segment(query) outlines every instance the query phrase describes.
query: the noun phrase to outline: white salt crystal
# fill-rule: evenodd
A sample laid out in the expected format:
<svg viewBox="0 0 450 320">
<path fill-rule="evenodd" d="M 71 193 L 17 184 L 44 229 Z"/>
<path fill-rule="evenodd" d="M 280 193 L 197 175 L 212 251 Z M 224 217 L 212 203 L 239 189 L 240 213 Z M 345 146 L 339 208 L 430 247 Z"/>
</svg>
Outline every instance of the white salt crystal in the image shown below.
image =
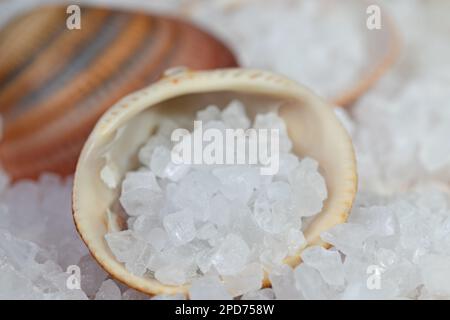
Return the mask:
<svg viewBox="0 0 450 320">
<path fill-rule="evenodd" d="M 420 265 L 420 270 L 423 281 L 428 292 L 434 295 L 439 296 L 446 297 L 450 297 L 450 277 L 448 273 L 450 269 L 450 256 L 439 255 L 433 254 L 428 254 L 421 258 Z"/>
<path fill-rule="evenodd" d="M 306 240 L 304 236 L 303 232 L 296 228 L 290 228 L 287 232 L 285 237 L 285 241 L 287 245 L 288 253 L 289 255 L 293 255 L 295 254 L 302 248 L 306 245 Z"/>
<path fill-rule="evenodd" d="M 175 294 L 173 295 L 157 295 L 151 298 L 151 300 L 186 300 L 186 297 L 182 294 Z"/>
<path fill-rule="evenodd" d="M 213 249 L 209 249 L 211 250 L 206 250 L 198 252 L 196 255 L 195 260 L 198 267 L 200 271 L 204 274 L 205 274 L 210 271 L 211 267 L 213 263 L 213 259 L 215 254 L 215 250 Z"/>
<path fill-rule="evenodd" d="M 95 300 L 121 300 L 121 293 L 119 288 L 116 283 L 112 280 L 111 281 L 110 279 L 103 282 L 95 296 Z"/>
<path fill-rule="evenodd" d="M 207 222 L 199 229 L 197 233 L 197 237 L 202 240 L 209 240 L 214 238 L 218 236 L 219 234 L 216 226 L 212 223 Z"/>
<path fill-rule="evenodd" d="M 156 270 L 155 274 L 155 278 L 165 284 L 172 285 L 181 285 L 185 283 L 187 279 L 185 270 L 180 266 L 170 265 Z"/>
<path fill-rule="evenodd" d="M 223 276 L 222 279 L 225 286 L 228 292 L 234 297 L 240 296 L 249 292 L 259 290 L 261 287 L 264 275 L 262 265 L 258 263 L 251 263 L 246 266 L 243 270 L 236 274 L 231 276 Z"/>
<path fill-rule="evenodd" d="M 228 234 L 223 240 L 213 258 L 213 263 L 217 270 L 221 275 L 232 275 L 242 271 L 246 264 L 250 253 L 250 250 L 247 244 L 239 235 L 233 234 Z"/>
<path fill-rule="evenodd" d="M 103 282 L 107 278 L 107 274 L 92 257 L 91 255 L 84 255 L 80 260 L 78 264 L 80 268 L 81 274 L 81 289 L 85 292 L 87 296 L 92 297 Z"/>
<path fill-rule="evenodd" d="M 172 161 L 172 157 L 171 152 L 167 147 L 161 146 L 157 146 L 154 150 L 151 158 L 150 167 L 152 171 L 158 177 L 163 178 L 167 178 L 173 181 L 178 181 L 189 172 L 190 166 L 186 164 L 177 164 Z"/>
<path fill-rule="evenodd" d="M 158 215 L 140 215 L 140 216 L 129 218 L 127 221 L 129 228 L 132 229 L 137 237 L 153 245 L 159 246 L 156 244 L 152 244 L 154 239 L 154 235 L 152 234 L 151 230 L 155 229 L 159 229 L 162 225 L 162 224 Z M 158 232 L 160 231 L 155 231 Z"/>
<path fill-rule="evenodd" d="M 209 208 L 209 221 L 213 223 L 218 226 L 227 226 L 231 223 L 232 215 L 232 203 L 220 193 L 218 193 L 210 199 Z"/>
<path fill-rule="evenodd" d="M 189 289 L 189 296 L 191 300 L 229 300 L 232 298 L 225 288 L 223 284 L 218 277 L 210 276 L 206 276 L 194 280 L 191 285 Z"/>
<path fill-rule="evenodd" d="M 318 271 L 307 265 L 301 264 L 294 270 L 296 285 L 297 288 L 302 294 L 306 299 L 316 300 L 319 299 L 323 300 L 329 298 L 327 285 L 324 282 Z"/>
<path fill-rule="evenodd" d="M 266 235 L 264 238 L 264 247 L 260 255 L 260 261 L 266 266 L 273 268 L 277 267 L 281 265 L 288 254 L 288 249 L 284 242 L 279 239 L 274 238 L 276 237 Z"/>
<path fill-rule="evenodd" d="M 279 181 L 271 183 L 267 187 L 266 192 L 259 193 L 254 203 L 253 216 L 260 228 L 269 233 L 279 233 L 286 229 L 289 222 L 289 217 L 293 208 L 291 200 L 291 188 L 287 183 Z"/>
<path fill-rule="evenodd" d="M 275 299 L 275 295 L 272 288 L 264 288 L 264 289 L 256 290 L 258 291 L 249 292 L 245 294 L 241 297 L 241 300 L 271 300 Z"/>
<path fill-rule="evenodd" d="M 213 173 L 220 181 L 220 190 L 230 201 L 238 201 L 245 204 L 248 202 L 252 194 L 261 182 L 259 171 L 257 168 L 252 168 L 245 166 L 229 166 L 231 167 L 226 167 L 214 169 Z"/>
<path fill-rule="evenodd" d="M 276 175 L 276 179 L 287 181 L 292 174 L 294 170 L 299 164 L 300 162 L 297 156 L 293 154 L 289 153 L 281 153 L 279 156 L 279 170 L 277 174 Z"/>
<path fill-rule="evenodd" d="M 128 172 L 122 184 L 122 192 L 119 200 L 126 211 L 128 215 L 135 216 L 146 214 L 150 215 L 155 213 L 161 207 L 163 198 L 162 191 L 153 173 L 149 171 L 139 171 L 135 172 Z"/>
<path fill-rule="evenodd" d="M 166 137 L 164 137 L 160 135 L 152 135 L 143 147 L 139 150 L 138 155 L 139 161 L 144 165 L 150 168 L 152 156 L 154 151 L 157 146 L 162 146 L 168 148 L 172 147 L 171 146 L 170 140 Z"/>
<path fill-rule="evenodd" d="M 143 293 L 136 290 L 130 288 L 123 292 L 122 296 L 122 300 L 149 300 L 150 298 L 149 296 Z"/>
<path fill-rule="evenodd" d="M 196 235 L 196 231 L 193 218 L 193 214 L 190 210 L 186 209 L 175 213 L 170 214 L 164 217 L 163 222 L 164 227 L 167 233 L 169 238 L 175 246 L 179 246 L 184 244 L 194 239 Z"/>
<path fill-rule="evenodd" d="M 197 112 L 196 115 L 196 119 L 205 122 L 205 123 L 211 121 L 215 120 L 219 120 L 221 116 L 221 112 L 219 108 L 218 107 L 214 105 L 210 105 L 204 109 Z"/>
<path fill-rule="evenodd" d="M 109 188 L 113 189 L 117 187 L 119 180 L 119 173 L 117 169 L 116 169 L 111 165 L 105 165 L 100 172 L 100 176 L 102 180 Z"/>
<path fill-rule="evenodd" d="M 22 275 L 9 265 L 0 264 L 0 299 L 15 299 L 19 300 L 28 299 L 35 300 L 40 299 L 44 299 L 44 295 L 34 286 L 32 282 L 23 275 Z"/>
<path fill-rule="evenodd" d="M 316 214 L 321 211 L 323 203 L 327 196 L 327 191 L 325 181 L 318 171 L 318 165 L 316 161 L 309 158 L 304 158 L 293 172 L 289 179 L 294 195 L 293 197 L 297 203 L 297 209 L 299 216 L 310 216 Z"/>
<path fill-rule="evenodd" d="M 147 269 L 147 267 L 152 255 L 152 252 L 150 246 L 142 242 L 138 242 L 138 244 L 132 249 L 133 255 L 132 259 L 125 261 L 125 266 L 128 271 L 135 275 L 139 276 L 143 276 Z"/>
<path fill-rule="evenodd" d="M 337 225 L 331 229 L 321 234 L 321 238 L 325 241 L 333 245 L 339 250 L 345 254 L 359 254 L 363 245 L 363 243 L 368 237 L 367 229 L 363 226 L 358 224 L 350 223 L 346 223 Z"/>
<path fill-rule="evenodd" d="M 293 270 L 287 265 L 283 265 L 275 269 L 269 274 L 269 278 L 271 282 L 273 290 L 277 299 L 282 300 L 296 300 L 302 298 L 301 293 L 297 289 L 295 283 L 296 283 Z"/>
<path fill-rule="evenodd" d="M 171 161 L 169 147 L 163 142 L 175 124 L 169 122 L 166 127 L 161 125 L 156 135 L 142 148 L 141 161 L 146 162 L 151 151 L 150 171 L 146 168 L 127 174 L 122 185 L 121 203 L 129 216 L 127 223 L 130 230 L 110 233 L 106 237 L 109 246 L 118 260 L 125 263 L 125 267 L 134 274 L 142 276 L 149 271 L 157 280 L 170 285 L 180 285 L 204 275 L 218 274 L 222 276 L 231 295 L 238 296 L 260 289 L 263 275 L 262 266 L 280 267 L 289 253 L 294 254 L 306 243 L 301 230 L 301 217 L 314 214 L 307 203 L 307 213 L 298 211 L 299 204 L 292 199 L 300 192 L 309 192 L 305 197 L 313 194 L 315 198 L 310 200 L 321 205 L 327 191 L 320 193 L 320 182 L 316 180 L 318 165 L 312 160 L 307 159 L 300 162 L 294 154 L 283 153 L 283 171 L 276 177 L 262 177 L 258 166 L 242 165 L 191 166 L 181 173 Z M 204 128 L 215 128 L 223 131 L 227 128 L 248 128 L 250 124 L 243 105 L 238 101 L 232 101 L 222 112 L 214 105 L 198 112 L 197 117 L 207 122 Z M 255 126 L 260 128 L 277 129 L 281 131 L 285 152 L 290 151 L 291 145 L 284 122 L 274 111 L 255 118 Z M 293 187 L 304 187 L 294 195 Z M 292 176 L 297 177 L 295 181 L 290 180 Z M 306 182 L 300 182 L 305 177 Z"/>
<path fill-rule="evenodd" d="M 392 208 L 387 207 L 383 206 L 375 206 L 368 208 L 358 208 L 358 215 L 350 218 L 352 222 L 359 222 L 365 225 L 370 233 L 375 234 L 379 236 L 391 236 L 395 234 L 399 228 L 398 221 Z"/>
<path fill-rule="evenodd" d="M 136 275 L 141 276 L 145 273 L 147 264 L 148 264 L 151 257 L 151 251 L 149 246 L 144 242 L 136 238 L 134 234 L 131 230 L 127 230 L 118 232 L 110 233 L 104 235 L 110 249 L 118 260 L 125 263 L 126 268 L 132 273 Z"/>
<path fill-rule="evenodd" d="M 209 172 L 202 170 L 194 170 L 185 176 L 171 192 L 170 199 L 174 206 L 179 209 L 189 208 L 195 213 L 195 218 L 201 221 L 205 221 L 207 218 L 207 205 L 210 201 L 212 196 L 217 192 L 220 185 L 217 178 Z"/>
<path fill-rule="evenodd" d="M 130 260 L 133 256 L 132 248 L 136 245 L 138 241 L 131 230 L 126 230 L 118 232 L 111 233 L 105 234 L 105 239 L 107 242 L 109 247 L 115 256 L 119 261 L 124 262 Z"/>
<path fill-rule="evenodd" d="M 278 130 L 279 134 L 279 149 L 282 153 L 285 152 L 290 152 L 292 148 L 292 143 L 288 135 L 286 125 L 283 119 L 275 112 L 269 112 L 265 114 L 257 114 L 254 121 L 253 127 L 256 129 L 273 129 Z"/>
<path fill-rule="evenodd" d="M 339 286 L 343 286 L 345 281 L 344 276 L 344 271 L 342 261 L 339 252 L 330 250 L 326 250 L 325 248 L 316 246 L 305 249 L 301 255 L 303 261 L 306 265 L 311 267 L 317 270 L 325 281 L 327 283 L 330 285 Z"/>
<path fill-rule="evenodd" d="M 232 100 L 228 105 L 222 112 L 221 117 L 225 124 L 231 128 L 238 129 L 248 129 L 250 125 L 250 121 L 247 116 L 245 111 L 244 106 L 240 101 Z"/>
<path fill-rule="evenodd" d="M 149 231 L 147 239 L 148 241 L 152 246 L 155 250 L 160 251 L 165 248 L 166 245 L 168 240 L 168 236 L 165 230 L 161 228 L 154 228 Z"/>
</svg>

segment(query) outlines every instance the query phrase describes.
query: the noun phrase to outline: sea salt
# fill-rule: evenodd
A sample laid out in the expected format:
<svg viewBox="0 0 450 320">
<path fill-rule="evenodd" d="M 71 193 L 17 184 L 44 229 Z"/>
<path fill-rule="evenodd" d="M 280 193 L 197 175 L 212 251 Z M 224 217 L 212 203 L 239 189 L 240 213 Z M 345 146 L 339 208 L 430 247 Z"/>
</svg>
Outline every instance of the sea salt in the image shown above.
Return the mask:
<svg viewBox="0 0 450 320">
<path fill-rule="evenodd" d="M 199 279 L 194 280 L 191 285 L 189 291 L 189 295 L 190 299 L 195 300 L 206 300 L 204 299 L 213 300 L 230 300 L 232 297 L 227 291 L 223 284 L 218 277 L 210 276 L 206 276 Z"/>
<path fill-rule="evenodd" d="M 251 1 L 239 1 L 236 5 L 224 6 L 215 1 L 202 2 L 194 6 L 190 13 L 191 17 L 226 40 L 234 50 L 243 66 L 277 71 L 311 87 L 322 95 L 330 98 L 335 97 L 358 81 L 366 62 L 366 39 L 371 36 L 367 31 L 365 24 L 365 6 L 360 6 L 357 1 L 289 0 L 267 0 L 262 3 Z"/>
<path fill-rule="evenodd" d="M 97 293 L 96 292 L 95 300 L 120 300 L 121 298 L 121 293 L 119 288 L 116 283 L 112 280 L 108 280 L 104 281 L 101 285 Z"/>
<path fill-rule="evenodd" d="M 197 112 L 197 118 L 204 120 L 206 128 L 231 129 L 261 128 L 281 130 L 280 138 L 284 146 L 281 151 L 284 166 L 279 176 L 261 176 L 259 164 L 190 165 L 187 172 L 176 179 L 169 175 L 167 168 L 171 167 L 170 147 L 165 144 L 157 145 L 154 141 L 165 141 L 163 137 L 169 136 L 168 128 L 175 128 L 173 122 L 167 122 L 167 129 L 158 128 L 139 152 L 143 165 L 150 159 L 150 164 L 127 173 L 123 182 L 120 202 L 129 216 L 127 230 L 108 233 L 105 238 L 113 254 L 131 272 L 138 275 L 154 274 L 155 278 L 164 284 L 177 285 L 198 281 L 198 286 L 209 286 L 235 298 L 250 292 L 255 292 L 261 288 L 264 268 L 279 268 L 288 254 L 295 254 L 306 242 L 302 232 L 302 217 L 312 216 L 320 212 L 327 193 L 324 180 L 318 172 L 318 165 L 314 160 L 307 158 L 300 159 L 291 152 L 291 143 L 284 120 L 274 111 L 256 115 L 253 122 L 246 116 L 244 103 L 234 99 L 222 110 L 212 105 Z M 220 284 L 212 280 L 212 276 L 220 278 Z M 200 296 L 194 287 L 193 296 Z M 150 148 L 154 154 L 148 154 Z"/>
</svg>

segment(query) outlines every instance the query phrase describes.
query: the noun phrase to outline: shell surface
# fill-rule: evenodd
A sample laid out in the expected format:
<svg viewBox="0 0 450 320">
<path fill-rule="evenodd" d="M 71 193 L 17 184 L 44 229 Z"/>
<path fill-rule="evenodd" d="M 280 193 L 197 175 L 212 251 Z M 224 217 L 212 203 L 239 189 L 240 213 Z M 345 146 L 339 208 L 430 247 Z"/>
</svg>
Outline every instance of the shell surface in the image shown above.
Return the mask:
<svg viewBox="0 0 450 320">
<path fill-rule="evenodd" d="M 0 159 L 3 166 L 13 179 L 37 177 L 42 171 L 51 171 L 63 174 L 73 173 L 78 155 L 86 139 L 99 117 L 112 105 L 124 96 L 157 80 L 165 69 L 181 65 L 198 70 L 236 66 L 236 62 L 231 52 L 221 43 L 195 26 L 183 21 L 167 17 L 93 7 L 81 7 L 81 29 L 69 30 L 66 26 L 67 15 L 65 6 L 51 6 L 38 8 L 14 20 L 0 32 L 0 111 L 4 119 L 4 132 L 0 147 Z"/>
<path fill-rule="evenodd" d="M 100 172 L 105 164 L 115 169 L 119 181 L 123 178 L 126 172 L 137 167 L 136 155 L 137 151 L 153 132 L 160 118 L 170 116 L 175 119 L 188 116 L 193 118 L 196 110 L 210 103 L 223 107 L 232 99 L 240 99 L 247 107 L 247 111 L 252 118 L 256 113 L 269 111 L 275 104 L 280 106 L 279 113 L 286 123 L 293 145 L 294 152 L 301 157 L 309 156 L 317 160 L 328 188 L 328 197 L 321 212 L 307 225 L 304 231 L 308 245 L 320 245 L 327 246 L 320 238 L 321 233 L 335 225 L 345 221 L 353 203 L 357 183 L 355 158 L 351 140 L 328 104 L 305 88 L 286 78 L 269 72 L 246 69 L 226 69 L 222 70 L 196 72 L 186 71 L 166 77 L 149 87 L 134 93 L 121 100 L 101 117 L 82 150 L 75 174 L 73 194 L 73 211 L 75 224 L 82 238 L 97 261 L 115 278 L 138 290 L 150 294 L 170 294 L 187 291 L 189 285 L 179 286 L 168 286 L 148 277 L 138 277 L 128 272 L 123 265 L 116 260 L 104 240 L 104 235 L 110 231 L 121 229 L 120 213 L 115 210 L 120 188 L 109 189 L 100 177 Z M 300 262 L 300 253 L 285 260 L 288 264 L 295 265 Z"/>
</svg>

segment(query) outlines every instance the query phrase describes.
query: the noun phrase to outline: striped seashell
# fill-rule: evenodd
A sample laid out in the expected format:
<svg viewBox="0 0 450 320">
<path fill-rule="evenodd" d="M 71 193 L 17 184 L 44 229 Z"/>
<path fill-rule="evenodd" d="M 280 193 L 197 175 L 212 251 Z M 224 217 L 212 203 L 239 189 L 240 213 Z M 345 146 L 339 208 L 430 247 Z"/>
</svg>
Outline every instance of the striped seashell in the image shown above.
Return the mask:
<svg viewBox="0 0 450 320">
<path fill-rule="evenodd" d="M 166 69 L 177 66 L 184 66 L 198 70 L 236 66 L 236 60 L 230 51 L 220 42 L 191 24 L 173 18 L 101 8 L 81 7 L 81 29 L 69 30 L 66 26 L 66 6 L 49 6 L 36 9 L 14 20 L 0 32 L 0 111 L 4 120 L 3 138 L 0 144 L 0 160 L 4 168 L 13 179 L 34 178 L 44 171 L 51 171 L 67 175 L 74 171 L 77 159 L 85 140 L 99 117 L 120 98 L 157 80 Z"/>
</svg>

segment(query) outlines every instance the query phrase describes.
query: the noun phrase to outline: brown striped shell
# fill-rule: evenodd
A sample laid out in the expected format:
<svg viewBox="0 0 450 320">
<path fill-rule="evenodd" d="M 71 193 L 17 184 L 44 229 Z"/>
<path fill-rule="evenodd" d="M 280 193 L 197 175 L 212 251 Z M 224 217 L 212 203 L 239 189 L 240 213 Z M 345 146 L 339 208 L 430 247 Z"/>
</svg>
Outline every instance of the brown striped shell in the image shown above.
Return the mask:
<svg viewBox="0 0 450 320">
<path fill-rule="evenodd" d="M 112 105 L 124 96 L 153 82 L 168 68 L 181 65 L 198 70 L 235 66 L 236 62 L 231 52 L 221 43 L 208 34 L 188 23 L 172 18 L 91 7 L 81 7 L 81 30 L 69 30 L 66 26 L 66 6 L 50 6 L 38 8 L 16 19 L 0 31 L 0 109 L 4 122 L 4 132 L 0 147 L 0 159 L 3 166 L 13 179 L 37 177 L 42 171 L 52 171 L 64 174 L 72 173 L 84 142 L 99 117 Z"/>
</svg>

